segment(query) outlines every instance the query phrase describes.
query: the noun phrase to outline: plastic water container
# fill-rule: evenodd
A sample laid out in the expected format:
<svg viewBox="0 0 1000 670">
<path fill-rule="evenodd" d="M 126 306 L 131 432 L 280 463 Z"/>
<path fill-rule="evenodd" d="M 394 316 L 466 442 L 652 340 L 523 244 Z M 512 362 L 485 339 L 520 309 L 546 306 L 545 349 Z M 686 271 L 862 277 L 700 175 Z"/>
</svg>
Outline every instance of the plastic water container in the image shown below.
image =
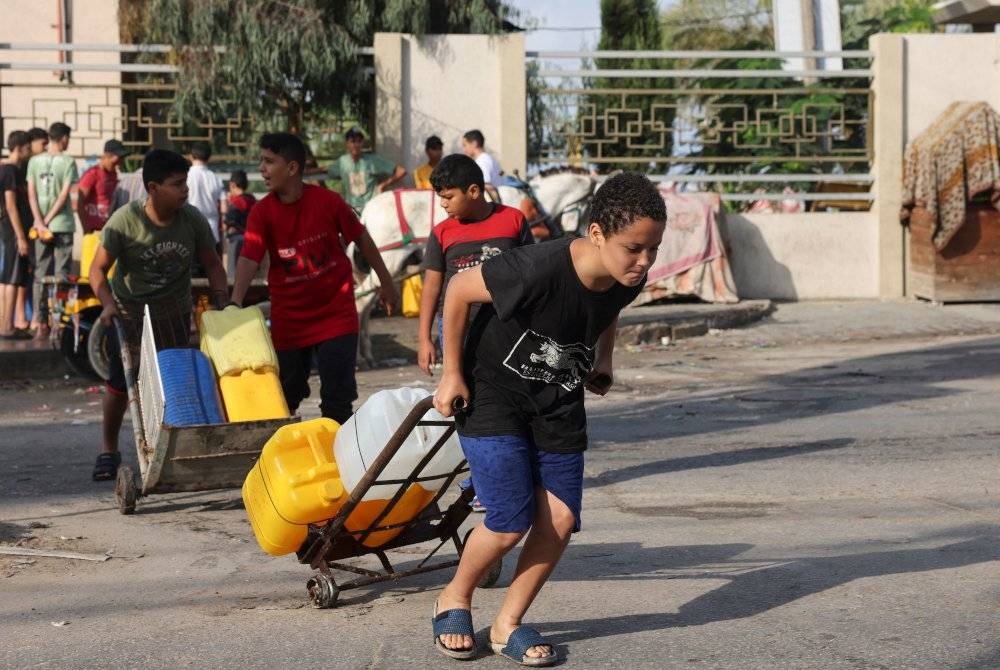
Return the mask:
<svg viewBox="0 0 1000 670">
<path fill-rule="evenodd" d="M 186 348 L 160 350 L 157 354 L 158 365 L 165 398 L 164 415 L 164 423 L 173 426 L 220 424 L 225 422 L 213 369 L 207 358 L 199 350 Z"/>
<path fill-rule="evenodd" d="M 227 375 L 220 378 L 219 382 L 222 398 L 229 421 L 236 422 L 285 418 L 290 414 L 277 374 L 271 370 L 256 371 L 252 370 L 245 370 L 240 373 Z"/>
<path fill-rule="evenodd" d="M 340 470 L 343 484 L 348 492 L 352 491 L 381 452 L 392 435 L 416 404 L 431 394 L 426 389 L 401 388 L 377 392 L 371 396 L 338 431 L 334 445 L 335 459 Z M 434 497 L 445 479 L 465 459 L 454 432 L 418 476 L 438 479 L 411 485 L 389 514 L 380 522 L 380 526 L 407 522 L 415 518 Z M 406 479 L 447 429 L 440 426 L 417 426 L 378 478 L 378 480 Z M 398 490 L 398 485 L 372 486 L 345 524 L 348 531 L 364 530 L 381 514 Z M 403 529 L 391 529 L 370 534 L 362 543 L 369 547 L 381 546 L 396 537 Z M 446 421 L 441 414 L 432 409 L 423 417 L 428 420 Z"/>
<path fill-rule="evenodd" d="M 229 306 L 222 310 L 208 310 L 201 314 L 200 348 L 211 360 L 219 377 L 231 374 L 238 374 L 244 370 L 278 370 L 277 357 L 261 310 L 255 306 L 244 308 Z"/>
<path fill-rule="evenodd" d="M 334 420 L 321 418 L 280 427 L 265 445 L 259 458 L 243 484 L 242 495 L 246 511 L 255 536 L 261 548 L 270 555 L 278 556 L 297 551 L 306 539 L 309 524 L 322 522 L 334 517 L 347 498 L 330 446 L 339 427 Z"/>
<path fill-rule="evenodd" d="M 81 243 L 80 270 L 79 276 L 83 279 L 89 281 L 89 271 L 95 257 L 97 249 L 101 241 L 101 232 L 92 232 L 83 235 Z M 113 276 L 116 264 L 113 264 L 107 274 L 109 278 Z"/>
</svg>

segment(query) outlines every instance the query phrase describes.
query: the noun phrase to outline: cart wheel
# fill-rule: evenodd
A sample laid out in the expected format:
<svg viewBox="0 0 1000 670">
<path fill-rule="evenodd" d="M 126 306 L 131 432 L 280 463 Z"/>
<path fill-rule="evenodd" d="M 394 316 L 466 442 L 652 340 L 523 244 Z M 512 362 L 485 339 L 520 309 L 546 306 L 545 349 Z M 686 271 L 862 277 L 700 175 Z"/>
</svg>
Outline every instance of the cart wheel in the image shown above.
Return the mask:
<svg viewBox="0 0 1000 670">
<path fill-rule="evenodd" d="M 498 559 L 483 576 L 477 586 L 480 588 L 491 588 L 496 585 L 502 571 L 502 559 Z"/>
<path fill-rule="evenodd" d="M 307 585 L 310 600 L 314 608 L 322 609 L 335 607 L 339 596 L 340 590 L 332 577 L 320 573 L 308 580 Z"/>
<path fill-rule="evenodd" d="M 104 379 L 101 374 L 93 365 L 91 352 L 89 351 L 90 335 L 94 323 L 99 321 L 101 307 L 94 307 L 83 310 L 80 314 L 79 340 L 73 325 L 72 319 L 64 316 L 61 322 L 61 328 L 60 349 L 67 364 L 73 372 L 85 378 Z"/>
<path fill-rule="evenodd" d="M 108 331 L 99 318 L 94 320 L 87 338 L 86 348 L 88 360 L 95 373 L 102 379 L 107 380 L 110 375 L 110 357 L 108 349 L 107 335 Z"/>
<path fill-rule="evenodd" d="M 498 581 L 502 571 L 502 558 L 497 560 L 483 576 L 477 586 L 480 588 L 492 588 Z M 464 548 L 470 536 L 474 529 L 470 529 L 465 535 L 462 542 L 462 552 Z"/>
<path fill-rule="evenodd" d="M 129 515 L 134 513 L 136 505 L 137 493 L 133 471 L 129 466 L 121 465 L 117 471 L 115 494 L 120 513 L 124 515 Z"/>
</svg>

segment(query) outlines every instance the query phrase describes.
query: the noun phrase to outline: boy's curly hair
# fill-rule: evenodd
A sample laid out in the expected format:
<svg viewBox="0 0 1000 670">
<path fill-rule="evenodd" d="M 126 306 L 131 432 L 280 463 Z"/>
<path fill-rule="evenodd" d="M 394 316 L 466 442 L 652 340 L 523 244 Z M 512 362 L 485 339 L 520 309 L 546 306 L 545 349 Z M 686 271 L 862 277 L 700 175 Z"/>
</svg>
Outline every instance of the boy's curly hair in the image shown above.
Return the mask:
<svg viewBox="0 0 1000 670">
<path fill-rule="evenodd" d="M 481 191 L 485 188 L 483 173 L 481 169 L 474 160 L 463 154 L 451 154 L 442 158 L 430 176 L 430 181 L 434 190 L 438 192 L 451 188 L 457 188 L 465 192 L 473 185 L 477 185 Z"/>
<path fill-rule="evenodd" d="M 590 221 L 598 224 L 605 238 L 618 233 L 635 223 L 638 219 L 647 217 L 659 222 L 666 222 L 667 215 L 665 203 L 654 184 L 643 174 L 635 172 L 623 172 L 608 178 L 595 194 L 591 204 Z"/>
</svg>

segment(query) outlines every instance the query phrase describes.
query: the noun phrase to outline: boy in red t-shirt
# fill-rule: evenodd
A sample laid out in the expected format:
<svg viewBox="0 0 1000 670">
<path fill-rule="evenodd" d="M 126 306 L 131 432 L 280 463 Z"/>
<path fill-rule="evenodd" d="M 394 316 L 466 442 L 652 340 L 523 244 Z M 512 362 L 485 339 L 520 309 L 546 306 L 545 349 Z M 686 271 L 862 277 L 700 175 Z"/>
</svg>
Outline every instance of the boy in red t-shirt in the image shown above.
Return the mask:
<svg viewBox="0 0 1000 670">
<path fill-rule="evenodd" d="M 125 147 L 119 140 L 111 139 L 104 144 L 103 153 L 97 164 L 88 169 L 81 177 L 78 184 L 77 211 L 85 234 L 102 230 L 108 219 L 113 212 L 112 207 L 114 192 L 118 184 L 118 165 L 127 152 Z"/>
<path fill-rule="evenodd" d="M 232 302 L 240 305 L 265 253 L 270 255 L 268 282 L 271 304 L 271 334 L 278 356 L 280 381 L 289 408 L 293 413 L 309 393 L 308 378 L 314 355 L 320 378 L 321 414 L 342 424 L 351 415 L 353 402 L 357 397 L 355 370 L 359 325 L 354 299 L 352 267 L 343 246 L 355 241 L 363 257 L 380 279 L 379 299 L 388 313 L 396 303 L 397 293 L 382 258 L 369 234 L 340 195 L 332 191 L 303 183 L 306 149 L 300 138 L 287 132 L 262 135 L 260 171 L 270 192 L 251 209 L 232 293 Z"/>
</svg>

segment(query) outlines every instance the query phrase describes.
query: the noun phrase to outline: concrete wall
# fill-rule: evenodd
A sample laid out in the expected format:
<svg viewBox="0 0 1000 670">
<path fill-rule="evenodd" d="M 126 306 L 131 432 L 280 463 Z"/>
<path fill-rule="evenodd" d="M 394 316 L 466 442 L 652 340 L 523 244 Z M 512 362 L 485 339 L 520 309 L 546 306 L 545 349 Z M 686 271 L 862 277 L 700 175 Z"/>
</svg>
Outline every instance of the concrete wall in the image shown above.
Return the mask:
<svg viewBox="0 0 1000 670">
<path fill-rule="evenodd" d="M 872 212 L 769 214 L 726 214 L 723 228 L 730 254 L 730 261 L 740 299 L 767 298 L 792 300 L 879 297 L 878 233 Z"/>
<path fill-rule="evenodd" d="M 905 62 L 903 71 L 904 135 L 908 143 L 926 129 L 949 104 L 956 101 L 987 101 L 995 110 L 1000 111 L 1000 33 L 982 33 L 978 34 L 939 34 L 902 36 Z"/>
<path fill-rule="evenodd" d="M 399 33 L 380 33 L 375 36 L 376 102 L 376 150 L 388 159 L 400 161 L 410 171 L 425 161 L 424 141 L 431 133 L 441 136 L 447 153 L 459 151 L 461 134 L 473 128 L 481 129 L 486 139 L 486 148 L 507 172 L 518 170 L 524 175 L 526 160 L 526 134 L 524 39 L 521 33 L 495 37 L 479 35 L 439 35 L 420 38 Z"/>
<path fill-rule="evenodd" d="M 902 201 L 902 159 L 906 145 L 930 125 L 952 102 L 984 100 L 1000 112 L 1000 33 L 979 34 L 876 35 L 870 41 L 875 54 L 873 89 L 875 93 L 875 160 L 873 165 L 875 201 L 874 211 L 877 221 L 881 295 L 888 296 L 910 294 L 906 277 L 908 270 L 907 252 L 908 232 L 900 226 L 898 217 Z"/>
<path fill-rule="evenodd" d="M 46 128 L 54 121 L 64 121 L 73 129 L 69 152 L 77 156 L 99 156 L 106 138 L 120 137 L 123 125 L 120 90 L 102 85 L 118 86 L 121 76 L 114 72 L 75 72 L 71 81 L 59 79 L 59 74 L 48 70 L 0 70 L 0 83 L 17 85 L 3 87 L 0 97 L 0 115 L 3 119 L 3 136 L 13 130 L 36 126 Z M 55 43 L 59 41 L 56 26 L 58 0 L 2 0 L 0 12 L 0 42 L 29 43 Z M 71 41 L 79 44 L 119 44 L 116 0 L 96 2 L 70 2 Z M 0 54 L 5 61 L 24 63 L 58 63 L 58 51 L 3 50 Z M 70 58 L 75 63 L 119 63 L 118 53 L 73 52 Z"/>
</svg>

